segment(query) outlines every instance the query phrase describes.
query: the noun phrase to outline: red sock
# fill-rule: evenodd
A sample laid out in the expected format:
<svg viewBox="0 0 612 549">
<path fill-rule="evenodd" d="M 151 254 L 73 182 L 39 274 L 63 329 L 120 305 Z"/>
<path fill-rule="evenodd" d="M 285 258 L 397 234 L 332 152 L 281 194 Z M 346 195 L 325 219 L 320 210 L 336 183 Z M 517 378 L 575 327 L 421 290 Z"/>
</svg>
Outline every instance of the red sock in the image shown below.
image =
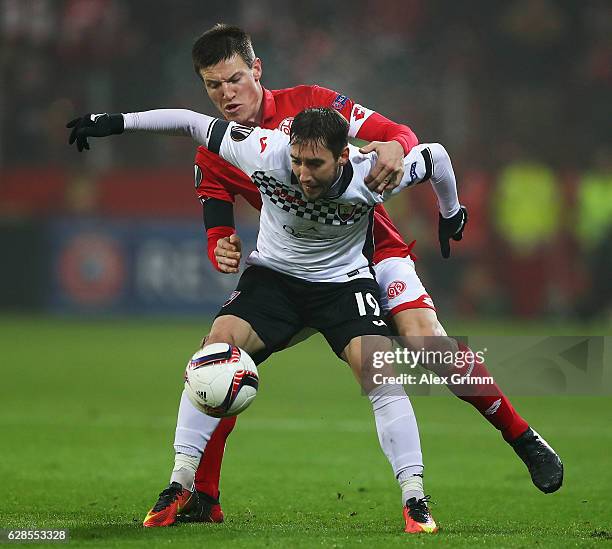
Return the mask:
<svg viewBox="0 0 612 549">
<path fill-rule="evenodd" d="M 502 433 L 505 440 L 509 442 L 515 439 L 527 430 L 528 424 L 518 413 L 496 383 L 491 384 L 463 385 L 447 384 L 448 388 L 458 397 L 476 408 L 486 420 Z M 469 371 L 471 364 L 457 368 L 453 371 L 465 376 L 468 372 L 470 377 L 492 377 L 485 364 L 476 357 L 473 363 L 473 369 Z M 459 342 L 459 350 L 474 355 L 470 348 Z"/>
<path fill-rule="evenodd" d="M 221 467 L 224 454 L 226 440 L 234 428 L 237 418 L 237 416 L 222 419 L 213 433 L 205 448 L 195 476 L 195 487 L 199 492 L 203 492 L 216 500 L 219 496 L 219 484 Z"/>
</svg>

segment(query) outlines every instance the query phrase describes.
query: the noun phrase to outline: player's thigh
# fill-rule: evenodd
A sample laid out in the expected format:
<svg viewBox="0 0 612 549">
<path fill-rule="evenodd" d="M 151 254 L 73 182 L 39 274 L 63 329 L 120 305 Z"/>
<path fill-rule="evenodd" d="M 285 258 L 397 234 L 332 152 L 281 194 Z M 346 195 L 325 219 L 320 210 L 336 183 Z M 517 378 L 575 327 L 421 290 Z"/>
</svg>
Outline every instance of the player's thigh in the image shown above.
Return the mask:
<svg viewBox="0 0 612 549">
<path fill-rule="evenodd" d="M 375 276 L 380 288 L 380 296 L 383 313 L 387 316 L 392 317 L 404 311 L 421 310 L 429 310 L 435 314 L 435 307 L 432 299 L 423 285 L 416 271 L 414 261 L 409 257 L 402 258 L 392 257 L 384 260 L 374 266 Z M 423 318 L 431 316 L 428 312 Z"/>
<path fill-rule="evenodd" d="M 287 343 L 302 327 L 299 315 L 292 303 L 289 291 L 281 274 L 262 267 L 251 266 L 244 271 L 236 289 L 222 307 L 213 324 L 212 336 L 216 327 L 220 328 L 215 337 L 224 330 L 236 326 L 241 330 L 241 334 L 257 346 L 253 361 L 259 363 L 272 353 L 285 347 Z M 242 321 L 238 327 L 236 318 Z"/>
<path fill-rule="evenodd" d="M 322 283 L 314 285 L 311 289 L 304 307 L 305 324 L 314 328 L 321 332 L 337 355 L 341 357 L 345 348 L 353 338 L 370 335 L 389 336 L 391 332 L 382 315 L 379 299 L 379 290 L 376 282 L 372 279 L 357 279 L 352 281 L 343 283 Z"/>
</svg>

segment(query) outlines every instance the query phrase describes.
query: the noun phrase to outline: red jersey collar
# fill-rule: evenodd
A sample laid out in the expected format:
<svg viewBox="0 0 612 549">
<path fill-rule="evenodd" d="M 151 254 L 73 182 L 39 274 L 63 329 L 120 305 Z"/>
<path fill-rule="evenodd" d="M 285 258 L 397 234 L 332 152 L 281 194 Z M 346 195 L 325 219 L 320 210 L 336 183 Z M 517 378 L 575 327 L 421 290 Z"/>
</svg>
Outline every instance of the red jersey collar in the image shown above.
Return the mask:
<svg viewBox="0 0 612 549">
<path fill-rule="evenodd" d="M 262 87 L 263 92 L 262 105 L 262 119 L 261 124 L 265 126 L 267 122 L 273 119 L 276 114 L 276 105 L 275 101 L 274 96 L 271 91 L 270 91 Z"/>
</svg>

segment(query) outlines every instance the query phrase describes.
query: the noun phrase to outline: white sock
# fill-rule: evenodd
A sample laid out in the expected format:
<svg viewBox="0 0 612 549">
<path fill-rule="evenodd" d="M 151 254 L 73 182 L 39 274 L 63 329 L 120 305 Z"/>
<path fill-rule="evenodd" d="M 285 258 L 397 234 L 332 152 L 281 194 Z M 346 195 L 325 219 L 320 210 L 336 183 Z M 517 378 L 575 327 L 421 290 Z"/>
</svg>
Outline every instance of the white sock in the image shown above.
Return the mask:
<svg viewBox="0 0 612 549">
<path fill-rule="evenodd" d="M 402 490 L 403 506 L 406 500 L 405 496 L 422 498 L 423 488 L 422 483 L 423 463 L 418 428 L 415 415 L 410 401 L 403 388 L 399 385 L 380 385 L 370 392 L 368 396 L 372 404 L 380 445 L 391 465 Z M 422 475 L 417 477 L 413 475 Z"/>
<path fill-rule="evenodd" d="M 200 461 L 200 457 L 193 456 L 180 453 L 175 453 L 175 464 L 171 475 L 170 482 L 177 482 L 181 484 L 183 488 L 192 491 L 194 490 L 194 486 L 195 474 Z"/>
<path fill-rule="evenodd" d="M 212 434 L 219 424 L 220 419 L 209 416 L 198 409 L 192 403 L 183 390 L 180 403 L 177 420 L 177 425 L 175 433 L 174 447 L 176 452 L 192 456 L 201 456 Z"/>
<path fill-rule="evenodd" d="M 398 476 L 398 480 L 402 493 L 402 505 L 405 505 L 408 500 L 412 498 L 421 499 L 424 497 L 423 479 L 422 474 L 416 474 L 408 470 L 404 470 Z"/>
<path fill-rule="evenodd" d="M 185 488 L 192 490 L 197 468 L 206 445 L 219 423 L 220 419 L 209 416 L 197 409 L 191 402 L 183 390 L 180 402 L 174 441 L 175 455 L 175 463 L 172 473 L 170 482 L 178 482 Z"/>
</svg>

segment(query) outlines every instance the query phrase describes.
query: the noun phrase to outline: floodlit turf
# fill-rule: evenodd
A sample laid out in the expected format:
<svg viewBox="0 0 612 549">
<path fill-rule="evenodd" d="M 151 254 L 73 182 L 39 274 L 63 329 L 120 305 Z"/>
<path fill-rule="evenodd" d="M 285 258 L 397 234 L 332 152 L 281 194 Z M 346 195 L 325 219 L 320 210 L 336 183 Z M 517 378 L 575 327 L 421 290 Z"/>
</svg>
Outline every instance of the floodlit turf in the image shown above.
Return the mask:
<svg viewBox="0 0 612 549">
<path fill-rule="evenodd" d="M 495 431 L 467 405 L 452 397 L 422 397 L 413 399 L 420 426 L 426 469 L 426 489 L 433 497 L 432 511 L 442 530 L 438 536 L 403 536 L 399 491 L 377 441 L 369 403 L 360 393 L 348 370 L 318 337 L 277 355 L 261 368 L 261 391 L 254 405 L 240 418 L 228 444 L 222 480 L 222 503 L 227 519 L 223 525 L 186 525 L 162 529 L 142 529 L 141 520 L 167 482 L 172 461 L 172 442 L 183 367 L 207 326 L 198 320 L 107 320 L 85 321 L 0 316 L 0 430 L 2 437 L 0 457 L 0 528 L 70 528 L 72 547 L 313 547 L 382 547 L 420 545 L 512 547 L 545 546 L 605 546 L 612 540 L 610 452 L 612 448 L 611 398 L 596 397 L 516 398 L 518 410 L 559 450 L 566 467 L 565 485 L 558 494 L 544 496 L 532 486 L 523 465 Z"/>
</svg>

